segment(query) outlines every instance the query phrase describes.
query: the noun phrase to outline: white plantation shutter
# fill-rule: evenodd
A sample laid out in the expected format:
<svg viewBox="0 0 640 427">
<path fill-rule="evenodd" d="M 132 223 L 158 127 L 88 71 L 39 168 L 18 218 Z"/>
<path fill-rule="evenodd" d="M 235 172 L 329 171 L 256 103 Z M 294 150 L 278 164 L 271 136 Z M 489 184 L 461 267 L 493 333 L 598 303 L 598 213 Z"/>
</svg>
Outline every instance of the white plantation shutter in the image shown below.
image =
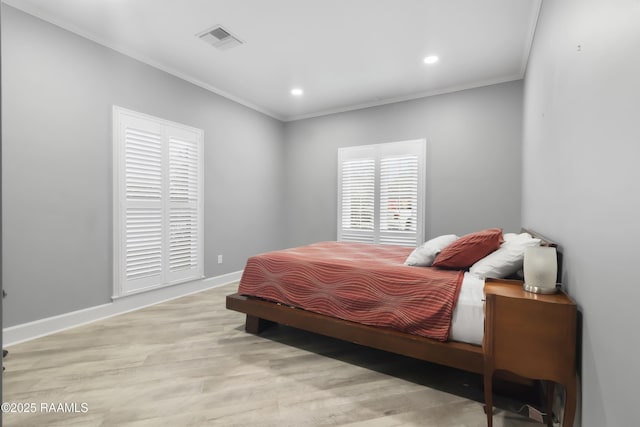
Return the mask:
<svg viewBox="0 0 640 427">
<path fill-rule="evenodd" d="M 340 212 L 339 240 L 355 241 L 373 243 L 374 239 L 375 195 L 375 158 L 366 158 L 365 159 L 345 160 L 341 163 L 341 192 L 342 202 Z"/>
<path fill-rule="evenodd" d="M 125 243 L 125 260 L 124 264 L 127 282 L 134 282 L 140 287 L 158 282 L 162 272 L 162 216 L 161 209 L 133 208 L 127 207 L 125 216 L 126 226 Z"/>
<path fill-rule="evenodd" d="M 198 213 L 199 189 L 198 179 L 199 159 L 198 140 L 190 139 L 188 135 L 174 135 L 169 138 L 169 244 L 169 275 L 170 281 L 192 276 L 199 267 L 200 263 L 198 250 L 200 246 Z"/>
<path fill-rule="evenodd" d="M 202 277 L 202 210 L 201 169 L 202 131 L 114 106 L 114 296 L 121 296 Z"/>
<path fill-rule="evenodd" d="M 403 156 L 394 156 L 380 159 L 380 243 L 387 244 L 396 244 L 408 246 L 416 246 L 418 199 L 418 179 L 419 175 L 418 162 L 418 156 L 414 154 Z"/>
<path fill-rule="evenodd" d="M 162 155 L 163 127 L 145 123 L 144 121 L 132 118 L 122 130 L 124 134 L 124 174 L 122 183 L 125 196 L 123 201 L 124 249 L 123 256 L 124 279 L 135 289 L 145 288 L 158 282 L 162 276 Z"/>
<path fill-rule="evenodd" d="M 341 148 L 338 157 L 339 169 L 338 184 L 338 240 L 409 246 L 416 246 L 424 241 L 424 215 L 426 144 L 424 140 L 393 143 Z"/>
</svg>

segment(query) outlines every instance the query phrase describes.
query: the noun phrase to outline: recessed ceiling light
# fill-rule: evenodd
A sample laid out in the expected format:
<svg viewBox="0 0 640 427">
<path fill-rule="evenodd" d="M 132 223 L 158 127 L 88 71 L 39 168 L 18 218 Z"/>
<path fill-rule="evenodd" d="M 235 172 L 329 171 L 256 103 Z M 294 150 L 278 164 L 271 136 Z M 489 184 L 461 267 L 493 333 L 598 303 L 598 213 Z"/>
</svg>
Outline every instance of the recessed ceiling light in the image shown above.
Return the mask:
<svg viewBox="0 0 640 427">
<path fill-rule="evenodd" d="M 291 90 L 291 94 L 294 96 L 299 96 L 303 95 L 304 91 L 300 88 L 294 88 Z"/>
<path fill-rule="evenodd" d="M 437 62 L 438 62 L 439 58 L 437 56 L 433 55 L 432 55 L 424 58 L 424 63 L 427 64 L 433 64 Z"/>
</svg>

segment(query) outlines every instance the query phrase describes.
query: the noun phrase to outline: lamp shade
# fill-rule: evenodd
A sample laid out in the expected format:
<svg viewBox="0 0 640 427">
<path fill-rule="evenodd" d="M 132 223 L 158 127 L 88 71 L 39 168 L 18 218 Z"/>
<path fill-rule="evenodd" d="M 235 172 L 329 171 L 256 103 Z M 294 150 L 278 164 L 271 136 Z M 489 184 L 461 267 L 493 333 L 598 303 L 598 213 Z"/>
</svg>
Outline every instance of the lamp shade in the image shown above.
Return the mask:
<svg viewBox="0 0 640 427">
<path fill-rule="evenodd" d="M 556 288 L 557 270 L 558 269 L 556 247 L 540 246 L 530 247 L 525 249 L 524 258 L 524 289 L 530 292 L 548 294 L 557 292 Z"/>
</svg>

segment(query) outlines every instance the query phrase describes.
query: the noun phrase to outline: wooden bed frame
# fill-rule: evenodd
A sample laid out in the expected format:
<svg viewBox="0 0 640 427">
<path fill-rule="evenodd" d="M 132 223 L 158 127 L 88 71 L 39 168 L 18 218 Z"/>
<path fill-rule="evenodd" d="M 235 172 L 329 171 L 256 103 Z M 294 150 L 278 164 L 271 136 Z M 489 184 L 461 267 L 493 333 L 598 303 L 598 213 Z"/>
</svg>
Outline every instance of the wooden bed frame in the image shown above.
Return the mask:
<svg viewBox="0 0 640 427">
<path fill-rule="evenodd" d="M 479 374 L 483 374 L 483 353 L 482 346 L 452 341 L 443 342 L 386 328 L 370 326 L 327 316 L 252 297 L 243 296 L 236 293 L 226 297 L 226 308 L 246 314 L 245 330 L 250 333 L 258 334 L 268 327 L 277 323 L 386 351 Z M 534 232 L 523 229 L 522 231 L 542 240 L 542 245 L 556 247 L 556 244 Z M 561 277 L 559 257 L 558 276 Z M 514 281 L 514 285 L 519 284 L 519 281 Z"/>
</svg>

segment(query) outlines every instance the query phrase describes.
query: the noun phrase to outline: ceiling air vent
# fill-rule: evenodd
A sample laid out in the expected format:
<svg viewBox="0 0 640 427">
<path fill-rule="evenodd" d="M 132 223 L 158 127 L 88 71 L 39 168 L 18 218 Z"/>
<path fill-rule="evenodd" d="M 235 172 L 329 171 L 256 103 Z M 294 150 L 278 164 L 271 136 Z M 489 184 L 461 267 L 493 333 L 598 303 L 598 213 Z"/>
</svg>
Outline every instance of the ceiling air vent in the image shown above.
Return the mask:
<svg viewBox="0 0 640 427">
<path fill-rule="evenodd" d="M 215 47 L 221 50 L 225 50 L 239 45 L 243 43 L 242 41 L 234 36 L 229 32 L 221 26 L 218 25 L 197 35 L 199 38 L 205 41 Z"/>
</svg>

